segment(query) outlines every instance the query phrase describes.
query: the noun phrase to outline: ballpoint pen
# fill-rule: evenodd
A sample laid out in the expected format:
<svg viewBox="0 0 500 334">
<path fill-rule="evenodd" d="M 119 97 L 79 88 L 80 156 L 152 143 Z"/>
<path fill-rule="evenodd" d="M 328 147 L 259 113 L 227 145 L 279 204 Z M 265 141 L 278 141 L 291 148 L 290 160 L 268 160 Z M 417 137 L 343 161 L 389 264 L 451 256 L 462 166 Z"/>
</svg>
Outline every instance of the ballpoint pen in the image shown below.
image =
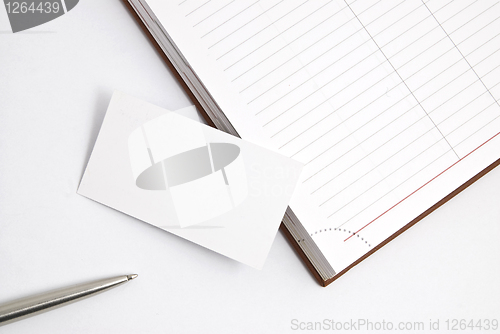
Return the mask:
<svg viewBox="0 0 500 334">
<path fill-rule="evenodd" d="M 38 313 L 64 304 L 78 300 L 82 298 L 91 296 L 97 293 L 102 292 L 127 282 L 137 277 L 139 275 L 133 274 L 99 280 L 60 289 L 41 294 L 20 299 L 4 305 L 0 305 L 0 326 Z"/>
</svg>

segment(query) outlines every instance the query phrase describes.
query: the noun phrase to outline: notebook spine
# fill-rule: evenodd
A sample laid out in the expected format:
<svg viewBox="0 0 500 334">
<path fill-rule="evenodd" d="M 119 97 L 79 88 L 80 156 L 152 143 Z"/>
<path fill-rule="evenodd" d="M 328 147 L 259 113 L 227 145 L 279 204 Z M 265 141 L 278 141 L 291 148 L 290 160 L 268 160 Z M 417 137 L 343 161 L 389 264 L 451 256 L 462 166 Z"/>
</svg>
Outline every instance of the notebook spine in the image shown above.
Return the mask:
<svg viewBox="0 0 500 334">
<path fill-rule="evenodd" d="M 189 66 L 178 49 L 168 35 L 148 10 L 147 4 L 139 0 L 122 0 L 126 5 L 173 73 L 198 109 L 203 112 L 203 116 L 209 125 L 231 134 L 239 137 L 238 133 L 228 120 L 196 74 Z M 280 227 L 292 246 L 297 252 L 320 285 L 325 286 L 332 282 L 336 274 L 313 240 L 301 224 L 290 208 L 288 208 Z M 202 87 L 203 91 L 199 91 L 196 87 Z M 171 53 L 169 50 L 177 50 Z"/>
</svg>

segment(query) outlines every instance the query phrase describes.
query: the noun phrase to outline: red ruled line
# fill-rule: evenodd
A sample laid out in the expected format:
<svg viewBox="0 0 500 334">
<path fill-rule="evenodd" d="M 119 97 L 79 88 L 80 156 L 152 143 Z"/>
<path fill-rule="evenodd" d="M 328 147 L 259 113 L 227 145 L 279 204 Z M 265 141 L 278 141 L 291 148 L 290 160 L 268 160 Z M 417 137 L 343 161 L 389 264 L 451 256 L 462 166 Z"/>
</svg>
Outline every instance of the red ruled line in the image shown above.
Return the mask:
<svg viewBox="0 0 500 334">
<path fill-rule="evenodd" d="M 480 145 L 463 157 L 451 165 L 440 173 L 424 184 L 414 191 L 398 202 L 381 214 L 361 228 L 355 232 L 350 236 L 344 240 L 344 242 L 348 240 L 356 234 L 377 220 L 395 207 L 427 185 L 434 180 L 460 162 L 484 145 L 500 134 L 500 132 L 499 132 L 493 136 Z"/>
</svg>

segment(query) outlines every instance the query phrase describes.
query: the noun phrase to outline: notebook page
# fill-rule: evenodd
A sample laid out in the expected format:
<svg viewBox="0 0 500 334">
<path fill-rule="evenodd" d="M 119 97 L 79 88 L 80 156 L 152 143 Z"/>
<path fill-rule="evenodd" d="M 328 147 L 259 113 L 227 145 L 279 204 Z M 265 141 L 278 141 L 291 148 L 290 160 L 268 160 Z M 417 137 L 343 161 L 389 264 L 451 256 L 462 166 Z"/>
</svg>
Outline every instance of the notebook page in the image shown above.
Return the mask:
<svg viewBox="0 0 500 334">
<path fill-rule="evenodd" d="M 500 107 L 498 100 L 500 93 L 500 5 L 498 1 L 434 0 L 378 1 L 279 0 L 267 1 L 232 1 L 182 0 L 168 4 L 158 0 L 148 0 L 148 4 L 242 137 L 277 150 L 306 164 L 299 187 L 290 206 L 337 272 L 342 270 L 497 159 L 500 151 Z"/>
</svg>

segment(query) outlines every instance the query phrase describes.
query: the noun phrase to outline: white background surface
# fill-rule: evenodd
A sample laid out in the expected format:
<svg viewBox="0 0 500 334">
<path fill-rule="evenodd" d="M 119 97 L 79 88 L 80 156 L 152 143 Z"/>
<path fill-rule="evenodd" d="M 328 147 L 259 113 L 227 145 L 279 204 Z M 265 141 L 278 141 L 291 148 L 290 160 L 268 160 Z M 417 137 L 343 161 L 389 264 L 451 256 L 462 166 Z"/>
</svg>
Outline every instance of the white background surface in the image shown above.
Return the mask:
<svg viewBox="0 0 500 334">
<path fill-rule="evenodd" d="M 327 288 L 318 285 L 280 232 L 277 237 L 263 270 L 257 271 L 75 194 L 112 93 L 116 89 L 172 110 L 192 104 L 121 0 L 82 0 L 74 9 L 58 19 L 25 32 L 12 34 L 4 8 L 0 8 L 0 303 L 51 289 L 116 275 L 138 273 L 139 279 L 110 291 L 65 307 L 1 327 L 0 333 L 292 333 L 292 319 L 307 322 L 329 319 L 343 322 L 360 319 L 376 322 L 423 322 L 427 333 L 430 320 L 440 319 L 440 330 L 446 329 L 446 319 L 500 319 L 500 169 L 494 170 L 431 215 L 391 242 Z"/>
</svg>

